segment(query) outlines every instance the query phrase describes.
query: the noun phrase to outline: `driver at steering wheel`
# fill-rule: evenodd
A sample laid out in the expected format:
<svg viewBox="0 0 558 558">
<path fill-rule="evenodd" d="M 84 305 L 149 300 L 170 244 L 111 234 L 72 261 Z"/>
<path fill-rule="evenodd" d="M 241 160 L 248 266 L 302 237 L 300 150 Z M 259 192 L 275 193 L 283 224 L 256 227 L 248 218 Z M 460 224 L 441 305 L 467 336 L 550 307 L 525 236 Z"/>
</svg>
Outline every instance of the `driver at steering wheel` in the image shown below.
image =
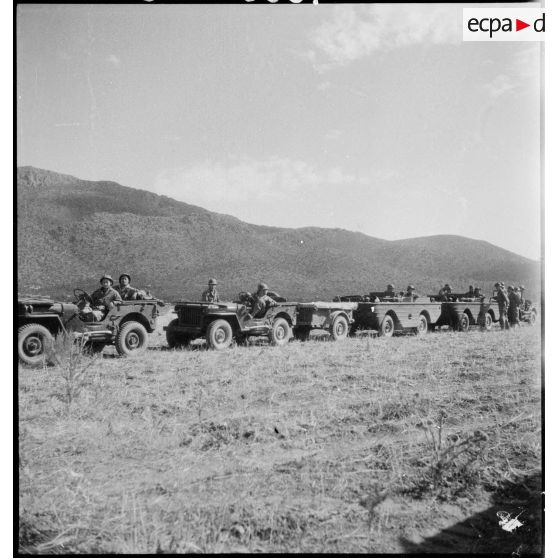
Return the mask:
<svg viewBox="0 0 558 558">
<path fill-rule="evenodd" d="M 120 294 L 111 286 L 115 283 L 110 275 L 105 274 L 100 280 L 101 288 L 97 289 L 90 297 L 91 301 L 85 300 L 85 304 L 81 311 L 82 317 L 87 321 L 100 321 L 105 317 L 109 310 L 114 304 L 115 301 L 122 301 Z"/>
</svg>

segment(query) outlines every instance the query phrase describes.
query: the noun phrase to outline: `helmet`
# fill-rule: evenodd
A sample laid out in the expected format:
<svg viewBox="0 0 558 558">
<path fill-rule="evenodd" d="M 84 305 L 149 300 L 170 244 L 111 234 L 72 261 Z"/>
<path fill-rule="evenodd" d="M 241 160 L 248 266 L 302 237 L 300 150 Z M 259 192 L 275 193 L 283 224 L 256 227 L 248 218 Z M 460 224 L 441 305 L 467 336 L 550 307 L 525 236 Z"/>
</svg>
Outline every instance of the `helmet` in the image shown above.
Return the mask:
<svg viewBox="0 0 558 558">
<path fill-rule="evenodd" d="M 444 286 L 444 288 L 451 288 L 449 284 L 446 283 Z"/>
<path fill-rule="evenodd" d="M 106 274 L 105 274 L 101 277 L 100 282 L 101 284 L 104 279 L 108 279 L 110 281 L 111 285 L 114 284 L 114 280 L 113 279 L 110 275 Z"/>
<path fill-rule="evenodd" d="M 448 284 L 446 284 L 445 287 L 447 289 L 450 291 L 452 290 L 452 287 Z"/>
<path fill-rule="evenodd" d="M 494 285 L 494 287 L 498 288 L 500 285 L 499 281 L 498 283 L 497 281 Z"/>
<path fill-rule="evenodd" d="M 129 282 L 131 282 L 131 278 L 129 274 L 125 273 L 122 273 L 119 278 L 119 282 L 121 281 L 122 277 L 127 277 Z"/>
<path fill-rule="evenodd" d="M 413 285 L 409 285 L 407 288 L 407 290 L 415 290 L 415 287 Z"/>
<path fill-rule="evenodd" d="M 264 283 L 259 283 L 258 286 L 258 291 L 263 290 L 268 290 L 268 286 Z"/>
<path fill-rule="evenodd" d="M 217 283 L 216 279 L 212 278 L 210 278 L 208 282 L 208 285 L 217 285 Z"/>
<path fill-rule="evenodd" d="M 393 284 L 388 284 L 387 287 L 388 290 L 394 290 L 394 288 L 395 288 Z"/>
</svg>

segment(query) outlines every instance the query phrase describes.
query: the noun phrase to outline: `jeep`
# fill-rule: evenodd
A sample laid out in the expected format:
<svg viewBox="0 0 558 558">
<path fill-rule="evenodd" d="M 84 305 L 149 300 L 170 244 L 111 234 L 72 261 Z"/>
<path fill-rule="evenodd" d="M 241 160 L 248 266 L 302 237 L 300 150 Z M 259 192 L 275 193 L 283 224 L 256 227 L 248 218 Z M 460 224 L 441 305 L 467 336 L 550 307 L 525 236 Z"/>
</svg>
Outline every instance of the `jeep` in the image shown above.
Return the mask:
<svg viewBox="0 0 558 558">
<path fill-rule="evenodd" d="M 116 302 L 101 321 L 95 322 L 85 321 L 80 311 L 86 301 L 91 301 L 90 295 L 81 289 L 74 289 L 75 301 L 71 303 L 55 301 L 47 297 L 18 297 L 18 355 L 21 362 L 28 365 L 35 366 L 49 361 L 54 338 L 61 334 L 67 334 L 84 342 L 84 347 L 89 353 L 101 352 L 106 345 L 114 345 L 118 353 L 123 356 L 138 354 L 146 349 L 148 342 L 148 334 L 154 331 L 158 314 L 158 307 L 165 304 L 156 299 Z"/>
<path fill-rule="evenodd" d="M 230 346 L 233 340 L 240 344 L 244 344 L 249 336 L 267 336 L 271 344 L 281 346 L 286 344 L 292 335 L 292 329 L 296 322 L 296 303 L 288 303 L 283 299 L 279 302 L 277 297 L 272 297 L 278 302 L 278 306 L 268 307 L 263 318 L 254 318 L 249 314 L 248 306 L 252 297 L 247 293 L 240 293 L 237 301 L 229 302 L 203 302 L 181 301 L 175 304 L 174 311 L 178 316 L 165 327 L 167 342 L 170 348 L 178 348 L 186 346 L 195 339 L 205 337 L 209 347 L 215 350 L 222 350 Z"/>
</svg>

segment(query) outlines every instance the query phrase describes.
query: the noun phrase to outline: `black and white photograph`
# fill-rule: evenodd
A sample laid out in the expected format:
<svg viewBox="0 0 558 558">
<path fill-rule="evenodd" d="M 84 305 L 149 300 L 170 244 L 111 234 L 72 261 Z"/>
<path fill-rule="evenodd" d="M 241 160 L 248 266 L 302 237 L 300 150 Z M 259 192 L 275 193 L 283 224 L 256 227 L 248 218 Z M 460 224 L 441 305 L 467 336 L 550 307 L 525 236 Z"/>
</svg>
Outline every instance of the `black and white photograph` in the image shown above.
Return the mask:
<svg viewBox="0 0 558 558">
<path fill-rule="evenodd" d="M 14 3 L 14 256 L 18 314 L 14 332 L 17 543 L 19 554 L 335 553 L 542 556 L 544 545 L 544 448 L 545 335 L 545 157 L 545 5 L 533 2 L 487 3 L 352 3 L 247 0 L 228 3 Z"/>
</svg>

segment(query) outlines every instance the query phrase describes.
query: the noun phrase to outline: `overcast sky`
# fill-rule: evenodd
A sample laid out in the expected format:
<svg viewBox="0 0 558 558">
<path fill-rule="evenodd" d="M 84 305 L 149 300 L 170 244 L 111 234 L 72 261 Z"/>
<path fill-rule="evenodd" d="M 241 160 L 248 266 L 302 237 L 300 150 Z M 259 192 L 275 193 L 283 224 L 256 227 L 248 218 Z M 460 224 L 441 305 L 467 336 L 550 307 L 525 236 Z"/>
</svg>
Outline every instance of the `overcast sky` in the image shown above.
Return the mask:
<svg viewBox="0 0 558 558">
<path fill-rule="evenodd" d="M 462 5 L 222 5 L 140 5 L 19 5 L 17 11 L 18 115 L 18 165 L 31 165 L 92 180 L 113 180 L 127 186 L 146 189 L 254 223 L 289 227 L 312 226 L 345 228 L 388 240 L 439 234 L 456 234 L 488 241 L 528 257 L 539 258 L 540 116 L 539 43 L 462 43 L 461 35 Z"/>
</svg>

